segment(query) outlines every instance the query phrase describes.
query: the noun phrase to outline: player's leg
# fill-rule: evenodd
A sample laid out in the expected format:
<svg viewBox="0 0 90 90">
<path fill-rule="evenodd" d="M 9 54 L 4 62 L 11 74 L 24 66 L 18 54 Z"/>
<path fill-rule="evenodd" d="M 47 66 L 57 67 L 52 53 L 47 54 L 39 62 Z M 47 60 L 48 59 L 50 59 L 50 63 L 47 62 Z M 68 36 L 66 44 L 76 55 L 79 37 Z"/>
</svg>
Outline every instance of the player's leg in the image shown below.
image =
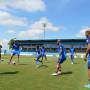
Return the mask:
<svg viewBox="0 0 90 90">
<path fill-rule="evenodd" d="M 56 69 L 56 73 L 51 74 L 55 76 L 57 75 L 60 75 L 61 73 L 61 65 L 66 59 L 66 57 L 64 56 L 60 58 L 59 57 Z"/>
<path fill-rule="evenodd" d="M 88 61 L 88 78 L 90 82 L 90 61 Z"/>
<path fill-rule="evenodd" d="M 43 65 L 43 61 L 42 60 L 38 60 L 42 57 L 42 55 L 38 55 L 36 58 L 36 63 L 37 65 L 40 61 Z"/>
<path fill-rule="evenodd" d="M 18 55 L 18 64 L 20 63 L 19 60 L 19 56 L 21 55 Z"/>
<path fill-rule="evenodd" d="M 12 55 L 9 61 L 9 64 L 11 64 L 11 62 L 15 54 L 12 54 Z"/>
<path fill-rule="evenodd" d="M 16 53 L 18 57 L 18 59 L 17 63 L 19 64 L 20 63 L 19 59 L 20 55 L 20 51 L 18 50 Z"/>
<path fill-rule="evenodd" d="M 1 62 L 1 51 L 0 53 L 0 64 Z"/>
<path fill-rule="evenodd" d="M 16 54 L 16 52 L 17 51 L 13 50 L 11 57 L 9 61 L 9 63 L 10 65 L 13 58 Z"/>
<path fill-rule="evenodd" d="M 61 67 L 60 60 L 58 60 L 58 62 L 56 66 L 56 72 L 52 74 L 50 74 L 56 76 L 61 74 Z"/>
<path fill-rule="evenodd" d="M 71 64 L 74 64 L 74 57 L 75 56 L 71 55 Z"/>
<path fill-rule="evenodd" d="M 90 82 L 90 69 L 88 69 L 88 76 Z"/>
<path fill-rule="evenodd" d="M 42 62 L 43 60 L 43 53 L 42 55 Z"/>
<path fill-rule="evenodd" d="M 63 64 L 63 63 L 66 59 L 66 57 L 61 57 L 58 63 L 58 72 L 61 73 L 61 64 Z"/>
<path fill-rule="evenodd" d="M 44 56 L 46 61 L 47 61 L 47 58 L 46 53 Z"/>
<path fill-rule="evenodd" d="M 41 61 L 40 58 L 42 58 L 42 55 L 39 55 L 38 59 L 40 63 L 41 62 L 43 65 L 43 58 Z"/>
<path fill-rule="evenodd" d="M 35 58 L 36 64 L 39 64 L 38 56 L 40 55 L 36 54 L 36 60 Z"/>
<path fill-rule="evenodd" d="M 56 73 L 61 73 L 61 68 L 60 59 L 57 64 L 56 71 Z"/>
<path fill-rule="evenodd" d="M 62 59 L 58 59 L 58 62 L 56 66 L 56 75 L 62 74 L 61 73 L 61 67 L 60 60 Z"/>
<path fill-rule="evenodd" d="M 45 54 L 43 52 L 42 57 L 42 62 L 43 62 L 44 57 L 46 61 Z"/>
</svg>

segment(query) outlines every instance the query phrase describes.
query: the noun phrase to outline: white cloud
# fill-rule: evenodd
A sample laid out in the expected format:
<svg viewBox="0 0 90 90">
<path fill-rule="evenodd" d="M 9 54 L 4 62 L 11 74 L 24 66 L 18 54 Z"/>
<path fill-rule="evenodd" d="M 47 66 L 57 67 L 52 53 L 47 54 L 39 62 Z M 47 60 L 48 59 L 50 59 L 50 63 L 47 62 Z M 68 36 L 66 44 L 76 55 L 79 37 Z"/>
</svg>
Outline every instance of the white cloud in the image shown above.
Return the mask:
<svg viewBox="0 0 90 90">
<path fill-rule="evenodd" d="M 81 29 L 79 33 L 78 32 L 77 37 L 83 38 L 84 36 L 85 38 L 85 31 L 90 30 L 90 28 L 88 26 L 87 28 Z"/>
<path fill-rule="evenodd" d="M 0 24 L 3 25 L 12 25 L 25 26 L 28 24 L 27 21 L 27 19 L 25 18 L 20 18 L 13 15 L 5 11 L 0 11 Z"/>
<path fill-rule="evenodd" d="M 14 30 L 8 30 L 7 33 L 11 34 L 15 34 L 17 32 Z"/>
<path fill-rule="evenodd" d="M 58 32 L 60 28 L 56 26 L 53 25 L 52 22 L 51 22 L 46 18 L 41 18 L 40 20 L 33 23 L 28 29 L 28 30 L 20 32 L 18 36 L 20 37 L 29 38 L 42 38 L 43 36 L 44 29 L 43 24 L 46 24 L 45 31 L 48 32 L 49 31 L 54 32 Z"/>
<path fill-rule="evenodd" d="M 0 6 L 0 8 L 3 9 L 8 9 L 12 8 L 26 11 L 31 11 L 29 12 L 36 11 L 44 11 L 46 8 L 46 6 L 43 0 L 1 0 L 0 3 L 1 8 Z"/>
</svg>

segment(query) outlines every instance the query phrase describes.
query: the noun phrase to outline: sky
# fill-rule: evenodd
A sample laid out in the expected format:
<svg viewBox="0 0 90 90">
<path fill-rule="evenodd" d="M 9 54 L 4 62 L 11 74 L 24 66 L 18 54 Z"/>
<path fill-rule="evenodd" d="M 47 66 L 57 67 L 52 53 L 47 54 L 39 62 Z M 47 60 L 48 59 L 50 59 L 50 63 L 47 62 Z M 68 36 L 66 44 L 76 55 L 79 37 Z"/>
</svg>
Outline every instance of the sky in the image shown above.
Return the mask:
<svg viewBox="0 0 90 90">
<path fill-rule="evenodd" d="M 85 38 L 85 36 L 84 34 L 86 30 L 90 28 L 90 7 L 90 0 L 0 0 L 0 43 L 2 43 L 5 49 L 6 47 L 7 49 L 7 44 L 10 39 L 15 38 L 19 40 L 25 40 L 40 39 L 44 39 L 44 28 L 45 30 L 45 39 L 72 39 Z M 45 23 L 45 28 L 44 26 Z"/>
</svg>

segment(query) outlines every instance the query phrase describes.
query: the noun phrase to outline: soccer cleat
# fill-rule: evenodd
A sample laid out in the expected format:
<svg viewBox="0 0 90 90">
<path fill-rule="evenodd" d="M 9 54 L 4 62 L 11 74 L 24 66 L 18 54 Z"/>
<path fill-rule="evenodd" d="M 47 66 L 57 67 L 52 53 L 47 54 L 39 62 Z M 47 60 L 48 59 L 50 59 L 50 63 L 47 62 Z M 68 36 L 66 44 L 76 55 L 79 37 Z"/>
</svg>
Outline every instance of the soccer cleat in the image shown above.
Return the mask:
<svg viewBox="0 0 90 90">
<path fill-rule="evenodd" d="M 58 73 L 54 73 L 50 75 L 57 76 L 58 74 Z"/>
<path fill-rule="evenodd" d="M 75 64 L 73 62 L 70 64 Z"/>
<path fill-rule="evenodd" d="M 58 71 L 57 74 L 60 75 L 61 73 L 61 71 Z"/>
<path fill-rule="evenodd" d="M 36 60 L 36 64 L 39 64 L 39 62 L 40 61 Z"/>
<path fill-rule="evenodd" d="M 43 61 L 40 62 L 43 64 Z"/>
</svg>

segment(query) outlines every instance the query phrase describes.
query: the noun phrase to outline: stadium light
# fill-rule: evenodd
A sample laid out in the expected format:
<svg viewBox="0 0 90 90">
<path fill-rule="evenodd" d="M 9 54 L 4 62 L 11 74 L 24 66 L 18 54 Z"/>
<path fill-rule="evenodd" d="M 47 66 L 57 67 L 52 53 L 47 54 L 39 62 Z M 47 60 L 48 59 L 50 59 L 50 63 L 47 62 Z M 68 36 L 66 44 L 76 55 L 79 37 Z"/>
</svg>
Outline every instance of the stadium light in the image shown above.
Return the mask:
<svg viewBox="0 0 90 90">
<path fill-rule="evenodd" d="M 43 37 L 45 41 L 45 31 L 47 24 L 45 23 L 43 23 L 43 27 L 44 33 L 44 37 Z"/>
</svg>

